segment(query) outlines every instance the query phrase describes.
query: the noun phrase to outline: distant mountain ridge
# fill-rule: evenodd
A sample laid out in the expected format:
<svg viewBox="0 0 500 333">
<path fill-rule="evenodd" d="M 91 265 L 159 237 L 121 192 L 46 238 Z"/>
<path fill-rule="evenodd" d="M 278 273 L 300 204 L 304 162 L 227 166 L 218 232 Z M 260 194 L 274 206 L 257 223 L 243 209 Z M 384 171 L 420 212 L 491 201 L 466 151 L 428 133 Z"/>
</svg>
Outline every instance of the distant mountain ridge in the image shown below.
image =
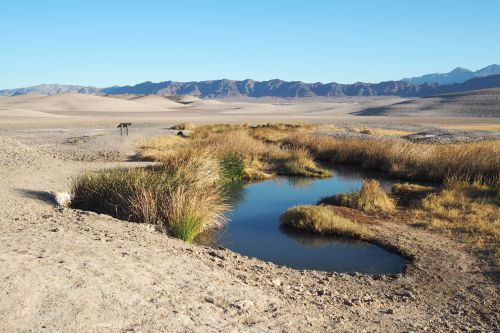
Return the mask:
<svg viewBox="0 0 500 333">
<path fill-rule="evenodd" d="M 476 71 L 472 71 L 468 69 L 460 67 L 456 68 L 450 72 L 446 73 L 439 73 L 427 74 L 422 76 L 402 79 L 401 81 L 419 85 L 427 83 L 451 84 L 456 83 L 462 83 L 468 80 L 475 78 L 488 76 L 492 75 L 496 75 L 500 74 L 500 65 L 493 64 Z"/>
<path fill-rule="evenodd" d="M 219 80 L 195 82 L 181 82 L 167 81 L 156 83 L 144 82 L 134 86 L 128 86 L 105 88 L 101 90 L 102 93 L 114 95 L 121 94 L 149 94 L 178 95 L 187 94 L 205 98 L 244 97 L 272 97 L 291 98 L 314 97 L 363 96 L 386 96 L 419 97 L 445 93 L 460 92 L 481 89 L 500 87 L 500 75 L 493 75 L 488 77 L 475 78 L 463 83 L 447 85 L 427 84 L 417 85 L 401 81 L 389 81 L 377 83 L 358 83 L 350 84 L 328 83 L 306 83 L 299 81 L 290 82 L 279 80 L 261 81 L 247 80 L 239 81 L 223 79 Z"/>
<path fill-rule="evenodd" d="M 63 93 L 71 93 L 94 94 L 101 94 L 100 89 L 95 87 L 74 85 L 48 84 L 44 84 L 31 87 L 10 89 L 0 90 L 0 96 L 9 96 L 33 93 L 45 95 L 51 95 Z"/>
<path fill-rule="evenodd" d="M 25 88 L 0 90 L 0 96 L 9 96 L 30 93 L 49 95 L 64 93 L 76 93 L 100 95 L 140 94 L 179 95 L 192 95 L 203 98 L 246 97 L 270 97 L 291 98 L 314 97 L 361 96 L 385 96 L 420 97 L 446 93 L 462 92 L 474 90 L 500 87 L 500 75 L 491 75 L 483 77 L 477 77 L 461 83 L 448 84 L 428 83 L 418 85 L 403 81 L 389 81 L 377 83 L 364 83 L 360 82 L 352 84 L 326 83 L 306 83 L 299 81 L 290 81 L 275 80 L 263 81 L 245 80 L 239 81 L 226 79 L 195 82 L 183 82 L 167 81 L 155 83 L 147 81 L 133 86 L 116 86 L 105 88 L 99 88 L 73 85 L 42 85 Z M 496 68 L 490 68 L 491 72 L 495 72 Z"/>
</svg>

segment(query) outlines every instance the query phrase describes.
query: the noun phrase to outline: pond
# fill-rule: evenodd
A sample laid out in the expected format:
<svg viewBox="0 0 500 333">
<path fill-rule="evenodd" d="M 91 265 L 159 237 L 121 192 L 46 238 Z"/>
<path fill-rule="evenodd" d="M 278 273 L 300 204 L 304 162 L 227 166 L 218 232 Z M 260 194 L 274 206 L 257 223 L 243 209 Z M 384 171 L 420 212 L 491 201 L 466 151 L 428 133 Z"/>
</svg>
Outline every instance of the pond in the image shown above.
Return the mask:
<svg viewBox="0 0 500 333">
<path fill-rule="evenodd" d="M 230 220 L 224 230 L 219 234 L 212 245 L 225 247 L 244 255 L 297 269 L 308 269 L 335 272 L 378 274 L 396 274 L 401 272 L 407 261 L 403 258 L 378 246 L 364 241 L 294 232 L 280 227 L 279 216 L 289 207 L 299 204 L 316 204 L 321 197 L 341 192 L 347 192 L 359 189 L 364 178 L 378 179 L 383 188 L 389 190 L 395 180 L 385 177 L 380 173 L 367 172 L 343 166 L 332 167 L 334 177 L 325 178 L 279 177 L 261 182 L 248 184 L 232 184 L 228 189 L 233 207 L 227 215 Z"/>
</svg>

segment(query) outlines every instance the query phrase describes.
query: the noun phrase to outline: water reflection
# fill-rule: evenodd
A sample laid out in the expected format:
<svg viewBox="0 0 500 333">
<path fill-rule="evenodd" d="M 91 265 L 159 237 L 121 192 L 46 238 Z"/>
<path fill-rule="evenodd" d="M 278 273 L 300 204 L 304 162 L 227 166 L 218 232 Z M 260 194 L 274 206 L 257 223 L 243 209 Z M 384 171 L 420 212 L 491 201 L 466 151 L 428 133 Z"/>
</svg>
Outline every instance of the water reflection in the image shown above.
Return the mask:
<svg viewBox="0 0 500 333">
<path fill-rule="evenodd" d="M 305 233 L 280 226 L 280 231 L 290 238 L 304 246 L 311 247 L 323 247 L 335 245 L 337 246 L 350 245 L 356 242 L 359 247 L 368 247 L 369 243 L 346 238 L 338 237 L 334 237 L 326 235 L 317 235 L 309 233 Z"/>
<path fill-rule="evenodd" d="M 341 166 L 333 168 L 334 177 L 327 178 L 278 177 L 268 180 L 251 184 L 235 183 L 229 185 L 224 189 L 233 208 L 226 214 L 230 221 L 224 230 L 204 235 L 203 243 L 226 247 L 238 253 L 298 269 L 310 269 L 343 272 L 360 272 L 374 274 L 390 274 L 399 273 L 405 263 L 402 258 L 375 245 L 360 241 L 294 232 L 279 227 L 279 215 L 290 207 L 299 204 L 316 204 L 319 198 L 341 192 L 347 192 L 359 189 L 364 178 L 374 178 L 379 180 L 383 188 L 389 189 L 395 181 L 377 172 L 367 172 L 353 168 Z"/>
</svg>

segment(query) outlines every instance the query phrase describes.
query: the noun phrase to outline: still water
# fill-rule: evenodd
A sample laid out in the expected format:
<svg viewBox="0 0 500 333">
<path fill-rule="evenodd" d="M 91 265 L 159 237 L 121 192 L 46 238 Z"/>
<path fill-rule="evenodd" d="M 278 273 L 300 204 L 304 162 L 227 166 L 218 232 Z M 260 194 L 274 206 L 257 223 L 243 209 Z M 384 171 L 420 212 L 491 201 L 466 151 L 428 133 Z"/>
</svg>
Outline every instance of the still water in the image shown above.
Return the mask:
<svg viewBox="0 0 500 333">
<path fill-rule="evenodd" d="M 232 184 L 228 189 L 233 208 L 227 215 L 230 220 L 224 231 L 217 236 L 216 246 L 223 246 L 241 254 L 297 269 L 310 269 L 337 272 L 357 272 L 371 274 L 393 274 L 401 272 L 406 262 L 399 256 L 373 244 L 362 241 L 294 232 L 280 228 L 279 217 L 289 207 L 299 204 L 316 204 L 321 197 L 341 192 L 346 192 L 359 189 L 365 177 L 379 180 L 383 188 L 389 189 L 395 181 L 389 178 L 385 178 L 379 173 L 372 173 L 346 167 L 333 167 L 334 176 L 329 178 L 280 177 L 258 183 L 246 184 Z"/>
</svg>

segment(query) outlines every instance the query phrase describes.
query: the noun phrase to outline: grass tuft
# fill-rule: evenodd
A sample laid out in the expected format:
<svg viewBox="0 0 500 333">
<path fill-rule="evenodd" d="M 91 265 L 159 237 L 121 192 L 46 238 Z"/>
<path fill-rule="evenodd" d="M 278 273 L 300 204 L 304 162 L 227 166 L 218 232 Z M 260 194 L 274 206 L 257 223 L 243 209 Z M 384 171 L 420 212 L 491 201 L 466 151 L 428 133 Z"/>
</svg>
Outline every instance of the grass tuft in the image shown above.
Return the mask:
<svg viewBox="0 0 500 333">
<path fill-rule="evenodd" d="M 221 198 L 220 164 L 205 153 L 194 150 L 186 150 L 180 153 L 166 157 L 159 166 L 148 168 L 104 170 L 96 173 L 86 173 L 74 179 L 71 188 L 75 197 L 71 204 L 75 208 L 88 210 L 111 215 L 124 220 L 154 224 L 166 233 L 191 243 L 204 230 L 221 227 L 226 221 L 224 214 L 228 207 Z"/>
<path fill-rule="evenodd" d="M 362 239 L 368 237 L 369 233 L 367 228 L 363 225 L 359 224 L 340 216 L 336 215 L 332 210 L 325 206 L 312 206 L 303 205 L 299 206 L 295 206 L 290 208 L 280 216 L 280 223 L 285 227 L 301 231 L 322 234 L 336 235 Z"/>
<path fill-rule="evenodd" d="M 350 193 L 341 193 L 323 198 L 318 203 L 323 204 L 345 206 L 355 208 L 367 212 L 385 212 L 390 213 L 395 210 L 395 201 L 381 189 L 378 181 L 374 180 L 364 180 L 361 189 L 358 191 Z"/>
<path fill-rule="evenodd" d="M 225 182 L 230 182 L 242 179 L 244 172 L 245 167 L 243 158 L 240 154 L 233 152 L 228 152 L 220 155 L 220 164 L 222 172 L 222 176 Z"/>
</svg>

